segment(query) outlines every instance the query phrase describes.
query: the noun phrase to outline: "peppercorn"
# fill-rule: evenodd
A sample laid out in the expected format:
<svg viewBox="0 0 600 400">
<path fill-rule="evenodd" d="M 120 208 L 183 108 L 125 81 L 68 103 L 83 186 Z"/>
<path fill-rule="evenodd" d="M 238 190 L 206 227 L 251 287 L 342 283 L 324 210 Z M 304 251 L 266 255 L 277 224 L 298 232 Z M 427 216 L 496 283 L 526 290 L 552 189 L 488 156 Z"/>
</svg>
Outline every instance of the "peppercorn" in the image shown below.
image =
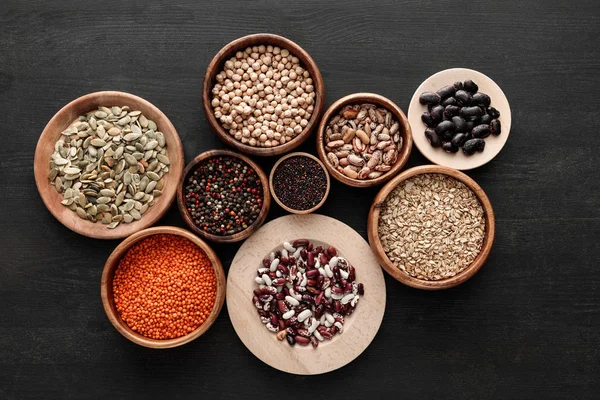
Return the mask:
<svg viewBox="0 0 600 400">
<path fill-rule="evenodd" d="M 253 224 L 258 217 L 262 208 L 264 198 L 262 184 L 256 171 L 244 161 L 232 156 L 217 156 L 200 163 L 187 179 L 184 190 L 185 196 L 186 209 L 194 224 L 200 229 L 210 234 L 222 236 L 231 235 L 243 231 Z"/>
<path fill-rule="evenodd" d="M 273 185 L 274 193 L 280 201 L 291 209 L 300 211 L 310 209 L 314 207 L 322 200 L 325 195 L 327 186 L 327 178 L 323 169 L 316 161 L 308 157 L 302 156 L 295 156 L 283 160 L 277 167 L 273 176 Z"/>
<path fill-rule="evenodd" d="M 216 300 L 216 279 L 215 272 L 206 253 L 186 238 L 177 235 L 165 234 L 157 234 L 144 239 L 132 246 L 120 261 L 113 279 L 113 289 L 115 306 L 124 322 L 133 330 L 149 338 L 162 340 L 176 338 L 189 334 L 205 322 L 212 311 Z"/>
</svg>

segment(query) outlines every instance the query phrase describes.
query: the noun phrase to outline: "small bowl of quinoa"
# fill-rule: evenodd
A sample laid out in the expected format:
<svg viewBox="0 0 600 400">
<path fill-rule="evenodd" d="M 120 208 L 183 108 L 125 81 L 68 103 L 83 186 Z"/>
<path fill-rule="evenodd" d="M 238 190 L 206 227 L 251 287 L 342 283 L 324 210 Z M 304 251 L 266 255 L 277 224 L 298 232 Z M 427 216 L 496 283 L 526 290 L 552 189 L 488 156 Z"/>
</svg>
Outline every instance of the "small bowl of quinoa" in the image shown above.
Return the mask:
<svg viewBox="0 0 600 400">
<path fill-rule="evenodd" d="M 213 58 L 206 71 L 203 84 L 203 106 L 206 118 L 218 137 L 228 145 L 244 153 L 259 156 L 272 156 L 286 153 L 294 149 L 307 139 L 318 122 L 324 103 L 324 88 L 322 76 L 314 60 L 302 47 L 287 38 L 273 34 L 261 33 L 241 37 L 227 44 Z"/>
<path fill-rule="evenodd" d="M 376 196 L 371 206 L 368 219 L 368 236 L 371 247 L 383 268 L 395 279 L 411 287 L 428 290 L 446 289 L 461 284 L 478 272 L 488 258 L 495 237 L 495 217 L 490 201 L 481 187 L 472 179 L 460 171 L 447 167 L 432 165 L 425 165 L 406 170 L 387 183 Z"/>
<path fill-rule="evenodd" d="M 188 231 L 176 227 L 164 226 L 145 229 L 130 236 L 118 245 L 105 263 L 101 283 L 101 295 L 104 308 L 111 323 L 126 338 L 139 345 L 151 348 L 173 348 L 187 343 L 203 335 L 215 321 L 223 305 L 225 297 L 225 275 L 220 260 L 212 249 L 202 240 Z"/>
<path fill-rule="evenodd" d="M 190 229 L 204 239 L 219 243 L 231 243 L 240 241 L 248 237 L 263 224 L 270 208 L 271 198 L 269 192 L 268 178 L 258 164 L 242 154 L 227 150 L 210 150 L 200 154 L 185 167 L 177 194 L 177 201 L 180 214 Z"/>
</svg>

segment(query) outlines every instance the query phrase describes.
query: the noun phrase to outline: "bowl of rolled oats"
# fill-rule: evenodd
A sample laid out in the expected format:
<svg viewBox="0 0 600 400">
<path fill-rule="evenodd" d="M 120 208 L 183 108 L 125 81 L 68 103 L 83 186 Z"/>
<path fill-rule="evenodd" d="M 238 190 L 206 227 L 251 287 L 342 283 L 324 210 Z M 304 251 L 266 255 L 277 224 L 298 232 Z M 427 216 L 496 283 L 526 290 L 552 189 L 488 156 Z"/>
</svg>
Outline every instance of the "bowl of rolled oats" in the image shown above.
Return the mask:
<svg viewBox="0 0 600 400">
<path fill-rule="evenodd" d="M 206 71 L 203 84 L 203 107 L 207 120 L 219 138 L 227 144 L 245 153 L 258 156 L 271 156 L 286 153 L 298 146 L 307 139 L 318 122 L 324 103 L 324 88 L 322 76 L 312 57 L 301 46 L 286 38 L 272 34 L 253 34 L 234 40 L 221 49 L 213 58 Z"/>
<path fill-rule="evenodd" d="M 495 217 L 490 201 L 481 187 L 472 179 L 460 171 L 443 166 L 425 165 L 406 170 L 387 183 L 376 196 L 369 213 L 368 222 L 368 236 L 370 245 L 383 268 L 395 279 L 411 287 L 428 290 L 444 289 L 459 285 L 469 279 L 483 266 L 492 248 L 495 234 Z"/>
</svg>

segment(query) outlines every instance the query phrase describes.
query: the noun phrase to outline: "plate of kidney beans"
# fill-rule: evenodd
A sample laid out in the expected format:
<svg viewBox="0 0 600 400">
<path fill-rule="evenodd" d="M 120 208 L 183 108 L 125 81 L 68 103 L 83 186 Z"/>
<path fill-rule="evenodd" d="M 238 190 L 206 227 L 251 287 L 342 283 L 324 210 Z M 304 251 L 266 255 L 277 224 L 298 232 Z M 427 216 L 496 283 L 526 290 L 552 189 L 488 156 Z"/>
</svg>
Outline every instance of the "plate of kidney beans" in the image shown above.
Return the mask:
<svg viewBox="0 0 600 400">
<path fill-rule="evenodd" d="M 454 68 L 436 73 L 423 82 L 416 91 L 409 106 L 408 117 L 412 128 L 415 145 L 424 156 L 434 163 L 462 170 L 476 168 L 488 162 L 498 154 L 508 139 L 511 125 L 511 112 L 506 96 L 495 82 L 484 74 L 470 69 Z"/>
</svg>

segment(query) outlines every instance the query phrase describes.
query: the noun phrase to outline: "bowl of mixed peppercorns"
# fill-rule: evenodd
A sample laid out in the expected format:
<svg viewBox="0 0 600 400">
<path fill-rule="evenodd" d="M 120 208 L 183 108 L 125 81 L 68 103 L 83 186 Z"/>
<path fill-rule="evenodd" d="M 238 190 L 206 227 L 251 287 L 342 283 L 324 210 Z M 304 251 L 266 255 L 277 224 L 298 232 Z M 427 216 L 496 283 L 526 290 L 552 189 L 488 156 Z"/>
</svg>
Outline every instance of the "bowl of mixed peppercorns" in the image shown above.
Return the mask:
<svg viewBox="0 0 600 400">
<path fill-rule="evenodd" d="M 246 238 L 262 225 L 269 211 L 271 200 L 267 176 L 259 166 L 246 156 L 227 150 L 211 150 L 200 154 L 186 166 L 178 189 L 177 200 L 180 214 L 192 231 L 204 238 L 214 242 L 229 243 L 240 241 Z"/>
</svg>

